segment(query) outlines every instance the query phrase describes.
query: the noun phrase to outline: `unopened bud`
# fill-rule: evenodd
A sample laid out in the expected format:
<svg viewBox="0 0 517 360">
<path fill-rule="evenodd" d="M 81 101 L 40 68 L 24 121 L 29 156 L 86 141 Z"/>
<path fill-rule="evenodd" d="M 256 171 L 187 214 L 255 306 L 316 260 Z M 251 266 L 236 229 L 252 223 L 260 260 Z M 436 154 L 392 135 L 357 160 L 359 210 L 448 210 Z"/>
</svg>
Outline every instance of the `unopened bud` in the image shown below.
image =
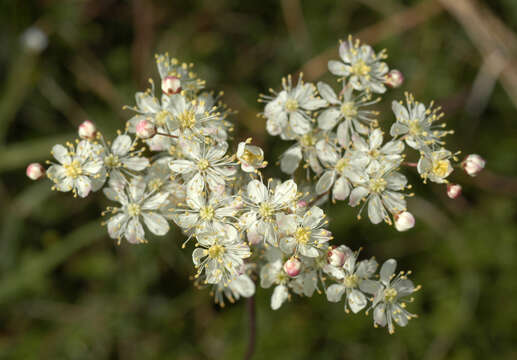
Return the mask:
<svg viewBox="0 0 517 360">
<path fill-rule="evenodd" d="M 299 200 L 301 201 L 298 201 L 297 205 L 299 208 L 303 208 L 307 207 L 308 204 L 307 201 L 303 200 Z"/>
<path fill-rule="evenodd" d="M 334 246 L 328 251 L 327 255 L 327 259 L 329 264 L 333 266 L 340 267 L 342 267 L 345 262 L 346 258 L 346 257 L 345 253 L 339 248 Z"/>
<path fill-rule="evenodd" d="M 396 213 L 394 217 L 395 223 L 395 227 L 398 231 L 403 232 L 401 231 L 406 231 L 414 227 L 415 223 L 415 219 L 413 215 L 409 212 L 408 211 L 404 211 L 397 214 Z"/>
<path fill-rule="evenodd" d="M 291 257 L 290 259 L 285 262 L 283 268 L 287 275 L 291 277 L 295 277 L 300 273 L 301 269 L 301 264 L 300 260 L 295 257 Z"/>
<path fill-rule="evenodd" d="M 474 177 L 484 169 L 486 162 L 482 157 L 476 154 L 469 154 L 462 163 L 462 166 L 466 173 L 471 176 Z"/>
<path fill-rule="evenodd" d="M 80 138 L 85 139 L 89 139 L 91 140 L 95 138 L 96 132 L 96 127 L 91 121 L 87 120 L 85 121 L 79 125 L 78 130 L 78 134 Z"/>
<path fill-rule="evenodd" d="M 151 121 L 146 119 L 143 119 L 138 122 L 136 126 L 136 134 L 139 138 L 144 139 L 148 139 L 154 136 L 157 132 L 155 124 Z"/>
<path fill-rule="evenodd" d="M 402 73 L 399 70 L 393 69 L 386 76 L 385 84 L 389 86 L 389 87 L 396 88 L 400 87 L 403 83 L 404 81 L 404 77 Z"/>
<path fill-rule="evenodd" d="M 45 174 L 45 170 L 43 166 L 41 164 L 37 163 L 32 163 L 28 165 L 26 169 L 26 176 L 32 180 L 37 180 L 42 178 Z"/>
<path fill-rule="evenodd" d="M 181 83 L 180 79 L 174 76 L 166 76 L 162 81 L 161 87 L 164 94 L 169 95 L 178 94 L 181 90 Z"/>
<path fill-rule="evenodd" d="M 462 191 L 462 186 L 458 184 L 448 184 L 447 187 L 447 196 L 452 199 L 456 199 L 457 198 L 461 195 Z"/>
</svg>

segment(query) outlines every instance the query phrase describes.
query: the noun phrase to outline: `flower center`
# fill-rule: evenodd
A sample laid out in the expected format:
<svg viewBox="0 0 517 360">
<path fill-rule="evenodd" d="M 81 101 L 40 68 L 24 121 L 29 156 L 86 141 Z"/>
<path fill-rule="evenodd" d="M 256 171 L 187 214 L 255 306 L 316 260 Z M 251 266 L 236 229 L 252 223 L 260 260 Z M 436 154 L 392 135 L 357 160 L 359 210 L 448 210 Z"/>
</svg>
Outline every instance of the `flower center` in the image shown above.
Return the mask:
<svg viewBox="0 0 517 360">
<path fill-rule="evenodd" d="M 369 153 L 370 157 L 374 158 L 374 159 L 378 157 L 380 155 L 380 151 L 379 153 L 378 149 L 372 149 Z"/>
<path fill-rule="evenodd" d="M 127 205 L 127 210 L 129 215 L 133 217 L 139 216 L 141 212 L 140 205 L 139 205 L 135 203 L 131 203 Z"/>
<path fill-rule="evenodd" d="M 270 220 L 274 212 L 274 211 L 271 205 L 267 202 L 264 202 L 260 204 L 259 209 L 259 213 L 261 217 L 265 220 Z"/>
<path fill-rule="evenodd" d="M 159 178 L 154 178 L 149 181 L 148 186 L 152 191 L 158 191 L 163 184 L 163 181 Z"/>
<path fill-rule="evenodd" d="M 225 248 L 222 246 L 218 244 L 213 244 L 208 250 L 208 254 L 210 258 L 215 259 L 220 259 L 224 253 L 225 252 Z"/>
<path fill-rule="evenodd" d="M 341 111 L 344 116 L 347 117 L 355 117 L 357 114 L 357 110 L 355 107 L 354 102 L 344 102 L 341 107 Z"/>
<path fill-rule="evenodd" d="M 64 164 L 63 167 L 65 168 L 66 176 L 75 179 L 79 176 L 82 175 L 83 171 L 79 161 L 75 160 L 68 164 Z"/>
<path fill-rule="evenodd" d="M 386 187 L 387 183 L 385 179 L 381 178 L 375 178 L 370 180 L 370 189 L 372 192 L 379 193 L 384 191 Z"/>
<path fill-rule="evenodd" d="M 200 209 L 200 213 L 199 213 L 202 220 L 204 220 L 209 221 L 213 219 L 214 215 L 214 211 L 213 207 L 209 206 L 205 206 Z"/>
<path fill-rule="evenodd" d="M 314 137 L 313 138 L 312 133 L 306 133 L 308 134 L 304 134 L 300 139 L 300 142 L 302 146 L 307 147 L 311 147 L 315 145 L 316 141 Z"/>
<path fill-rule="evenodd" d="M 207 159 L 200 159 L 197 164 L 199 170 L 202 171 L 206 170 L 209 166 L 210 165 Z"/>
<path fill-rule="evenodd" d="M 247 163 L 255 163 L 259 161 L 259 155 L 254 154 L 247 149 L 245 149 L 241 157 L 242 160 Z"/>
<path fill-rule="evenodd" d="M 351 70 L 352 73 L 359 76 L 365 76 L 369 74 L 371 70 L 371 67 L 367 65 L 366 64 L 363 60 L 359 60 L 354 64 L 352 65 Z"/>
<path fill-rule="evenodd" d="M 117 168 L 121 166 L 122 165 L 117 155 L 111 154 L 107 156 L 106 156 L 104 160 L 105 165 L 110 168 Z"/>
<path fill-rule="evenodd" d="M 343 158 L 342 158 L 336 163 L 335 168 L 335 169 L 338 173 L 342 173 L 344 169 L 348 164 L 346 160 Z"/>
<path fill-rule="evenodd" d="M 292 112 L 297 110 L 299 106 L 297 100 L 293 99 L 287 99 L 286 104 L 285 102 L 285 107 L 288 112 Z"/>
<path fill-rule="evenodd" d="M 156 126 L 164 127 L 166 125 L 166 121 L 170 114 L 167 110 L 162 110 L 155 115 L 155 122 Z"/>
<path fill-rule="evenodd" d="M 384 298 L 386 302 L 393 303 L 398 293 L 394 288 L 388 288 L 384 290 Z"/>
<path fill-rule="evenodd" d="M 294 235 L 295 239 L 298 243 L 302 245 L 306 245 L 308 242 L 310 238 L 311 233 L 311 229 L 308 227 L 298 227 Z"/>
<path fill-rule="evenodd" d="M 410 135 L 414 136 L 418 136 L 422 132 L 422 128 L 419 121 L 419 120 L 414 119 L 416 120 L 410 120 L 409 123 L 409 131 Z"/>
<path fill-rule="evenodd" d="M 440 160 L 436 162 L 435 162 L 433 166 L 432 172 L 439 177 L 446 177 L 449 169 L 449 161 L 447 160 Z"/>
<path fill-rule="evenodd" d="M 195 112 L 191 110 L 185 110 L 184 112 L 177 116 L 180 123 L 181 128 L 186 129 L 190 129 L 194 127 L 196 123 L 196 119 Z"/>
<path fill-rule="evenodd" d="M 345 277 L 343 282 L 346 288 L 353 288 L 357 287 L 359 280 L 358 276 L 356 274 L 352 274 Z"/>
</svg>

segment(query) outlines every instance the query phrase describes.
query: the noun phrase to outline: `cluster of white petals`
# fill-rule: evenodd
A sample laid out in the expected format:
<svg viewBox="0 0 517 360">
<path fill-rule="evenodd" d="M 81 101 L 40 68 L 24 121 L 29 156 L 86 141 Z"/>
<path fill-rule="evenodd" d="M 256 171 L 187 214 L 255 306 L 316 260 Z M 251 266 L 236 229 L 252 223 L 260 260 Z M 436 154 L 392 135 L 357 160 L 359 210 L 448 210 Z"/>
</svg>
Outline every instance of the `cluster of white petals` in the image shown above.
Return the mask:
<svg viewBox="0 0 517 360">
<path fill-rule="evenodd" d="M 280 169 L 291 178 L 265 180 L 261 172 L 267 166 L 263 150 L 249 139 L 236 145 L 227 142 L 233 127 L 228 118 L 234 113 L 212 92 L 204 91 L 205 83 L 194 73 L 192 64 L 181 63 L 165 54 L 155 57 L 161 82 L 158 92 L 151 80 L 151 89 L 136 94 L 136 106 L 128 108 L 136 113 L 112 141 L 107 140 L 90 120 L 80 125 L 77 144 L 55 145 L 51 152 L 56 161 L 46 171 L 40 164 L 30 164 L 26 175 L 35 180 L 45 175 L 54 182 L 54 190 L 71 191 L 82 198 L 102 188 L 106 197 L 118 205 L 108 207 L 103 213 L 109 236 L 119 243 L 124 239 L 133 244 L 145 243 L 155 236 L 165 236 L 174 225 L 185 234 L 184 248 L 191 248 L 196 284 L 200 287 L 210 286 L 216 302 L 224 306 L 225 298 L 231 302 L 254 295 L 257 283 L 264 288 L 272 288 L 271 307 L 276 310 L 294 295 L 305 296 L 324 293 L 330 302 L 343 301 L 346 313 L 372 309 L 374 325 L 386 326 L 393 333 L 395 323 L 404 327 L 414 315 L 407 311 L 404 299 L 419 289 L 402 272 L 395 276 L 395 259 L 386 261 L 376 276 L 378 265 L 374 259 L 358 260 L 358 254 L 344 245 L 331 245 L 333 239 L 324 207 L 326 201 L 347 201 L 350 206 L 360 206 L 359 217 L 364 208 L 371 223 L 394 223 L 397 230 L 406 231 L 414 227 L 415 219 L 407 209 L 408 181 L 402 170 L 417 171 L 425 181 L 445 184 L 453 169 L 454 154 L 444 148 L 443 136 L 452 133 L 433 123 L 443 115 L 415 101 L 411 95 L 406 95 L 406 104 L 393 102 L 394 119 L 388 132 L 383 132 L 378 112 L 373 108 L 387 88 L 400 87 L 403 77 L 399 71 L 388 69 L 385 52 L 375 53 L 373 49 L 350 38 L 339 47 L 340 61 L 329 61 L 329 72 L 338 76 L 339 92 L 324 82 L 313 84 L 287 77 L 282 80 L 282 90 L 260 98 L 266 103 L 263 114 L 267 131 L 272 135 L 293 143 L 280 158 Z M 486 164 L 477 154 L 467 159 L 462 165 L 469 174 L 477 174 Z M 407 149 L 417 150 L 420 159 L 413 163 L 407 162 Z M 448 186 L 448 195 L 452 198 L 459 196 L 462 188 Z"/>
</svg>

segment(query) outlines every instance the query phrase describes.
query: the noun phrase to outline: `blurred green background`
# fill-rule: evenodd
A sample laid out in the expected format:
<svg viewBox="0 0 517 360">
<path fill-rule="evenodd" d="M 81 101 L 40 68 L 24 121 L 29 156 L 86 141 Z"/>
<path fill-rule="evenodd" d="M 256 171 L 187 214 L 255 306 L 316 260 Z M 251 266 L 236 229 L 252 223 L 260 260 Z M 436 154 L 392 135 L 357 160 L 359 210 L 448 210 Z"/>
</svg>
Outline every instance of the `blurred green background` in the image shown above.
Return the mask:
<svg viewBox="0 0 517 360">
<path fill-rule="evenodd" d="M 108 204 L 99 193 L 80 201 L 68 194 L 52 193 L 48 182 L 30 182 L 23 173 L 28 162 L 46 160 L 53 144 L 74 138 L 77 125 L 88 117 L 109 137 L 132 114 L 121 107 L 134 102 L 133 93 L 146 87 L 148 77 L 158 78 L 152 55 L 163 50 L 185 61 L 196 63 L 198 73 L 212 89 L 224 90 L 226 102 L 238 112 L 236 138 L 251 136 L 264 146 L 271 164 L 289 144 L 265 136 L 264 122 L 255 116 L 262 109 L 256 101 L 259 93 L 279 86 L 281 76 L 303 69 L 306 79 L 314 81 L 325 75 L 327 59 L 337 57 L 337 40 L 353 33 L 379 49 L 388 48 L 390 67 L 401 69 L 407 80 L 402 87 L 387 94 L 379 109 L 384 110 L 384 128 L 393 120 L 390 110 L 391 98 L 402 99 L 404 91 L 412 91 L 419 100 L 443 105 L 450 128 L 456 129 L 448 147 L 482 155 L 488 160 L 487 170 L 474 180 L 458 172 L 452 178 L 464 185 L 464 197 L 454 201 L 445 196 L 443 186 L 422 186 L 414 175 L 409 175 L 417 194 L 409 204 L 418 221 L 414 230 L 401 234 L 384 225 L 374 226 L 367 221 L 356 222 L 356 211 L 341 203 L 328 208 L 337 242 L 356 248 L 363 246 L 363 257 L 375 256 L 381 261 L 394 256 L 402 269 L 413 269 L 415 282 L 424 285 L 409 309 L 421 316 L 391 336 L 383 329 L 373 329 L 371 317 L 344 314 L 342 304 L 329 304 L 323 296 L 295 300 L 274 313 L 269 307 L 270 290 L 259 290 L 257 298 L 258 334 L 255 359 L 517 359 L 517 340 L 517 209 L 515 199 L 517 192 L 517 2 L 513 0 L 353 0 L 341 1 L 319 0 L 243 1 L 233 0 L 35 1 L 1 0 L 0 5 L 0 345 L 0 359 L 242 359 L 248 339 L 248 322 L 244 300 L 220 310 L 205 291 L 196 290 L 189 279 L 194 274 L 189 251 L 180 251 L 181 235 L 176 232 L 142 246 L 114 245 L 100 225 L 100 211 Z M 40 52 L 22 47 L 21 35 L 33 25 L 48 34 L 48 46 Z"/>
</svg>

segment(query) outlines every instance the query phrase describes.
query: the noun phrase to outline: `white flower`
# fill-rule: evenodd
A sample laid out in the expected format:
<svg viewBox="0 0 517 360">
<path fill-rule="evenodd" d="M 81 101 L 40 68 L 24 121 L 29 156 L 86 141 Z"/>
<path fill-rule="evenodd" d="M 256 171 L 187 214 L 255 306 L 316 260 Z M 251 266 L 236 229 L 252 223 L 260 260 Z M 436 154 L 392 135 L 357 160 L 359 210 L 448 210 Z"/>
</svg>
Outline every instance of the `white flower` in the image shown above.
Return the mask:
<svg viewBox="0 0 517 360">
<path fill-rule="evenodd" d="M 288 180 L 277 186 L 274 190 L 267 187 L 260 181 L 256 180 L 251 180 L 247 186 L 247 197 L 244 199 L 246 212 L 241 218 L 246 228 L 263 236 L 265 241 L 273 245 L 277 245 L 277 237 L 278 227 L 276 223 L 276 218 L 277 214 L 285 212 L 295 201 L 297 197 L 297 184 L 292 180 Z"/>
<path fill-rule="evenodd" d="M 462 163 L 463 168 L 467 174 L 473 177 L 475 176 L 484 169 L 486 162 L 482 157 L 476 154 L 469 154 Z"/>
<path fill-rule="evenodd" d="M 251 280 L 249 276 L 245 274 L 241 274 L 236 277 L 226 286 L 221 282 L 217 284 L 215 289 L 214 294 L 215 303 L 219 304 L 220 306 L 224 307 L 224 299 L 225 297 L 232 303 L 236 302 L 241 297 L 248 298 L 254 295 L 256 290 L 255 283 Z"/>
<path fill-rule="evenodd" d="M 264 115 L 267 119 L 267 129 L 270 134 L 274 136 L 279 135 L 288 125 L 296 134 L 301 135 L 305 134 L 311 130 L 311 118 L 308 112 L 318 109 L 326 105 L 326 101 L 315 96 L 316 89 L 314 85 L 309 83 L 304 83 L 300 76 L 297 85 L 293 87 L 291 75 L 287 79 L 283 78 L 282 83 L 283 90 L 277 94 L 274 93 L 275 97 L 263 96 L 263 99 L 268 101 L 264 111 Z"/>
<path fill-rule="evenodd" d="M 136 139 L 132 140 L 130 136 L 125 134 L 121 134 L 116 137 L 111 146 L 104 144 L 103 160 L 106 169 L 111 176 L 119 179 L 123 177 L 123 174 L 127 174 L 133 172 L 139 172 L 145 169 L 149 166 L 149 160 L 145 157 L 140 156 L 143 150 L 136 150 Z"/>
<path fill-rule="evenodd" d="M 229 145 L 225 142 L 214 145 L 210 145 L 193 140 L 194 141 L 186 141 L 182 143 L 182 150 L 186 157 L 185 159 L 172 160 L 169 166 L 172 172 L 183 175 L 186 181 L 192 184 L 196 183 L 200 180 L 207 184 L 211 191 L 222 193 L 225 188 L 226 181 L 231 179 L 231 176 L 235 174 L 236 168 L 232 158 L 225 155 Z"/>
<path fill-rule="evenodd" d="M 197 233 L 212 230 L 215 223 L 219 225 L 230 223 L 237 219 L 234 217 L 238 210 L 230 203 L 228 198 L 222 198 L 215 193 L 211 192 L 207 201 L 205 192 L 191 191 L 187 193 L 186 202 L 189 208 L 179 208 L 174 211 L 178 214 L 173 217 L 176 223 L 185 230 L 194 229 Z"/>
<path fill-rule="evenodd" d="M 382 266 L 380 272 L 380 281 L 365 280 L 360 283 L 360 289 L 364 292 L 375 295 L 372 304 L 374 325 L 379 325 L 383 327 L 388 326 L 388 330 L 390 334 L 394 333 L 394 322 L 403 327 L 407 325 L 408 321 L 417 316 L 405 310 L 406 304 L 403 299 L 419 289 L 420 287 L 415 287 L 412 281 L 408 279 L 404 272 L 401 272 L 395 276 L 395 271 L 397 263 L 394 259 L 388 259 Z"/>
<path fill-rule="evenodd" d="M 383 132 L 379 129 L 373 129 L 370 133 L 366 142 L 361 136 L 356 134 L 352 137 L 354 149 L 363 153 L 369 158 L 369 162 L 377 162 L 379 165 L 383 163 L 389 163 L 396 167 L 400 165 L 403 159 L 401 154 L 404 149 L 404 143 L 399 140 L 392 140 L 383 145 Z"/>
<path fill-rule="evenodd" d="M 346 150 L 346 151 L 343 157 L 338 157 L 335 162 L 330 162 L 326 164 L 327 169 L 323 172 L 316 185 L 315 189 L 317 194 L 324 194 L 332 188 L 332 200 L 345 200 L 350 193 L 353 184 L 361 183 L 365 180 L 364 173 L 366 167 L 370 160 L 369 157 L 361 152 Z"/>
<path fill-rule="evenodd" d="M 396 121 L 392 126 L 390 132 L 391 136 L 395 137 L 402 136 L 408 146 L 418 150 L 428 151 L 429 148 L 433 148 L 437 145 L 443 145 L 443 141 L 439 140 L 453 131 L 444 130 L 445 124 L 435 124 L 435 122 L 440 120 L 444 115 L 439 107 L 433 109 L 433 103 L 427 108 L 421 103 L 415 100 L 411 94 L 406 94 L 406 107 L 401 102 L 393 101 L 392 105 L 392 109 L 396 117 Z"/>
<path fill-rule="evenodd" d="M 333 302 L 337 302 L 341 301 L 343 295 L 345 295 L 345 302 L 344 304 L 345 312 L 349 313 L 348 306 L 354 314 L 365 308 L 367 304 L 367 298 L 359 288 L 360 282 L 373 276 L 378 265 L 374 259 L 357 262 L 358 253 L 353 253 L 350 249 L 345 246 L 341 246 L 343 252 L 347 254 L 345 263 L 342 267 L 338 267 L 331 270 L 327 268 L 327 272 L 338 280 L 340 283 L 333 284 L 328 287 L 326 291 L 328 301 Z"/>
<path fill-rule="evenodd" d="M 244 263 L 243 259 L 248 258 L 251 254 L 249 247 L 244 243 L 240 241 L 237 230 L 232 225 L 221 226 L 215 225 L 213 230 L 197 235 L 197 239 L 199 247 L 194 250 L 192 255 L 194 263 L 197 269 L 197 277 L 204 271 L 206 277 L 205 282 L 211 284 L 216 284 L 221 282 L 225 285 L 228 286 L 233 278 L 238 275 L 238 271 Z"/>
<path fill-rule="evenodd" d="M 363 92 L 357 95 L 353 94 L 353 87 L 345 85 L 339 97 L 339 99 L 331 87 L 325 83 L 319 81 L 318 86 L 319 92 L 324 99 L 328 101 L 331 106 L 322 111 L 318 117 L 318 127 L 324 130 L 332 130 L 336 124 L 340 123 L 337 129 L 337 139 L 342 147 L 347 148 L 350 144 L 351 136 L 356 133 L 367 134 L 370 128 L 377 126 L 376 116 L 380 113 L 376 111 L 366 110 L 364 108 L 373 104 L 377 103 L 380 99 L 371 100 L 371 94 L 367 92 Z"/>
<path fill-rule="evenodd" d="M 325 244 L 332 239 L 330 232 L 322 227 L 328 223 L 324 220 L 325 216 L 324 212 L 319 208 L 314 206 L 305 213 L 302 217 L 295 214 L 278 214 L 277 219 L 279 230 L 284 236 L 280 240 L 280 248 L 287 254 L 300 254 L 309 257 L 318 257 Z"/>
<path fill-rule="evenodd" d="M 142 220 L 150 232 L 156 235 L 163 236 L 169 231 L 169 225 L 161 211 L 168 203 L 168 193 L 152 191 L 146 191 L 146 184 L 141 177 L 135 177 L 129 184 L 112 179 L 110 181 L 110 187 L 104 189 L 104 193 L 109 199 L 120 203 L 122 207 L 108 208 L 107 212 L 114 214 L 106 223 L 109 234 L 111 238 L 120 240 L 124 236 L 128 242 L 134 244 L 142 243 L 146 242 L 144 229 L 141 223 Z"/>
<path fill-rule="evenodd" d="M 386 75 L 389 71 L 387 64 L 381 61 L 387 57 L 383 50 L 377 55 L 370 46 L 365 44 L 360 45 L 359 39 L 353 42 L 351 35 L 347 41 L 341 42 L 339 49 L 339 54 L 341 58 L 342 62 L 333 60 L 329 61 L 328 66 L 330 72 L 335 75 L 343 77 L 349 77 L 349 83 L 357 90 L 369 90 L 376 93 L 383 93 L 387 90 L 384 84 L 386 80 Z"/>
<path fill-rule="evenodd" d="M 239 143 L 236 155 L 241 165 L 242 170 L 246 172 L 255 172 L 257 169 L 265 167 L 268 163 L 264 161 L 264 153 L 262 149 L 257 146 L 249 145 L 251 137 L 244 142 Z"/>
<path fill-rule="evenodd" d="M 405 176 L 395 171 L 392 164 L 383 164 L 383 166 L 375 166 L 370 168 L 369 173 L 365 174 L 365 181 L 354 189 L 350 194 L 349 203 L 352 206 L 356 206 L 361 200 L 365 200 L 368 205 L 368 214 L 370 221 L 375 224 L 385 221 L 391 225 L 391 221 L 387 211 L 393 214 L 406 210 L 406 205 L 405 194 L 400 192 L 406 188 L 407 180 Z"/>
<path fill-rule="evenodd" d="M 418 172 L 424 180 L 424 183 L 427 179 L 436 183 L 445 183 L 447 182 L 446 178 L 453 172 L 453 168 L 449 159 L 453 157 L 450 151 L 443 148 L 428 153 L 422 153 L 418 163 L 417 168 Z"/>
<path fill-rule="evenodd" d="M 98 181 L 99 174 L 104 167 L 97 148 L 92 144 L 86 140 L 82 140 L 77 145 L 75 151 L 73 144 L 67 143 L 68 149 L 64 146 L 60 145 L 55 145 L 52 149 L 51 153 L 60 164 L 53 164 L 47 171 L 47 175 L 55 184 L 54 189 L 64 192 L 72 191 L 79 196 L 85 198 L 92 190 L 95 191 L 102 186 L 102 182 Z"/>
</svg>

